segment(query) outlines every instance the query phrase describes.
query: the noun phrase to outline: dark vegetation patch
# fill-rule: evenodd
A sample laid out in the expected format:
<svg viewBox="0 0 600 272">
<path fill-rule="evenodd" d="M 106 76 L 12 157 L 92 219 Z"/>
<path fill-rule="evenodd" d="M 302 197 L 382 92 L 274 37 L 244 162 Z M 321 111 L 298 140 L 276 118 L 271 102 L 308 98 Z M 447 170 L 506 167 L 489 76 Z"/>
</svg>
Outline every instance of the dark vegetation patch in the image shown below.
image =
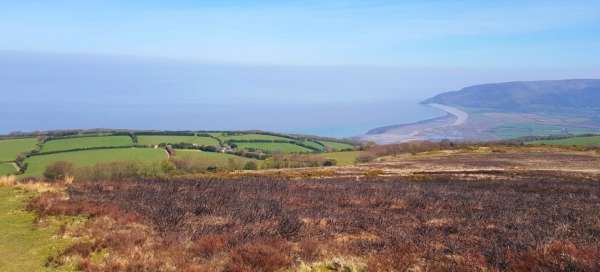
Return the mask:
<svg viewBox="0 0 600 272">
<path fill-rule="evenodd" d="M 472 180 L 458 174 L 441 172 L 423 179 L 375 177 L 358 182 L 354 179 L 339 178 L 290 180 L 264 177 L 252 177 L 228 179 L 158 180 L 140 180 L 76 183 L 68 189 L 69 200 L 52 193 L 44 194 L 32 202 L 30 208 L 42 214 L 72 214 L 87 213 L 97 217 L 107 215 L 112 218 L 108 234 L 98 225 L 95 243 L 72 249 L 85 257 L 85 270 L 92 271 L 100 266 L 91 261 L 88 253 L 106 248 L 125 256 L 112 263 L 108 257 L 102 267 L 119 264 L 119 269 L 135 270 L 139 266 L 149 270 L 160 270 L 173 265 L 180 271 L 276 271 L 302 261 L 309 262 L 324 260 L 337 256 L 356 256 L 364 258 L 367 271 L 403 271 L 409 269 L 421 269 L 429 271 L 473 271 L 485 269 L 507 271 L 597 271 L 600 267 L 600 189 L 598 177 L 581 174 L 560 174 L 547 171 L 527 173 L 466 173 L 494 175 L 501 178 Z M 148 252 L 135 251 L 138 255 L 132 255 L 132 248 L 141 248 Z M 134 231 L 140 224 L 152 228 Z M 149 255 L 162 257 L 142 262 Z"/>
</svg>

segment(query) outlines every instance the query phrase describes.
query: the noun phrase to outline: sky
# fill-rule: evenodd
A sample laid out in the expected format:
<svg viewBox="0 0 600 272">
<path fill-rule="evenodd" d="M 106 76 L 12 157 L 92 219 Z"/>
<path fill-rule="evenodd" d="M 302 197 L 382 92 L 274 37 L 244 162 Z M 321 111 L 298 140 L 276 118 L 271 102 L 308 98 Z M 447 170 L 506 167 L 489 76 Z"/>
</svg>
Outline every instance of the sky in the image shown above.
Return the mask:
<svg viewBox="0 0 600 272">
<path fill-rule="evenodd" d="M 0 0 L 0 116 L 18 116 L 0 123 L 0 133 L 21 130 L 109 127 L 116 128 L 189 129 L 261 129 L 339 136 L 355 135 L 375 127 L 421 120 L 443 114 L 417 104 L 434 95 L 472 85 L 495 82 L 576 78 L 600 78 L 600 1 L 496 1 L 286 0 L 127 0 Z"/>
<path fill-rule="evenodd" d="M 41 52 L 155 57 L 202 62 L 256 65 L 349 66 L 428 68 L 470 68 L 485 69 L 508 68 L 580 68 L 600 68 L 600 12 L 600 1 L 392 1 L 388 0 L 306 1 L 265 0 L 261 1 L 213 0 L 200 1 L 186 0 L 159 1 L 73 0 L 1 0 L 0 5 L 0 51 Z"/>
</svg>

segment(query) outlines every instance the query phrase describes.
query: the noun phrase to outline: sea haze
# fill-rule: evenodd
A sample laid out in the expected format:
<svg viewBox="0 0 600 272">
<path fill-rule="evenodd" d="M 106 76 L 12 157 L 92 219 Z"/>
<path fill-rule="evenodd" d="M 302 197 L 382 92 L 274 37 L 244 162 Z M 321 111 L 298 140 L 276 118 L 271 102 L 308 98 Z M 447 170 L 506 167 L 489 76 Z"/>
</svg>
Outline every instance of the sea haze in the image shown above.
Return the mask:
<svg viewBox="0 0 600 272">
<path fill-rule="evenodd" d="M 398 123 L 410 122 L 441 115 L 439 111 L 419 104 L 415 101 L 401 101 L 399 102 L 312 104 L 201 104 L 188 103 L 170 104 L 166 102 L 162 104 L 86 104 L 80 103 L 65 105 L 57 103 L 17 105 L 7 104 L 0 104 L 0 115 L 15 118 L 4 118 L 0 125 L 0 133 L 6 133 L 18 130 L 25 131 L 76 128 L 117 128 L 179 130 L 246 130 L 257 129 L 290 133 L 310 134 L 335 137 L 349 137 L 363 134 L 371 128 Z"/>
<path fill-rule="evenodd" d="M 85 128 L 120 128 L 176 130 L 242 130 L 255 129 L 343 137 L 357 136 L 373 128 L 427 119 L 445 114 L 438 110 L 422 106 L 419 102 L 438 93 L 459 88 L 476 83 L 569 75 L 568 71 L 541 71 L 500 70 L 478 73 L 470 70 L 435 68 L 413 68 L 409 69 L 384 67 L 242 65 L 227 63 L 215 63 L 122 56 L 79 55 L 0 51 L 0 132 Z"/>
</svg>

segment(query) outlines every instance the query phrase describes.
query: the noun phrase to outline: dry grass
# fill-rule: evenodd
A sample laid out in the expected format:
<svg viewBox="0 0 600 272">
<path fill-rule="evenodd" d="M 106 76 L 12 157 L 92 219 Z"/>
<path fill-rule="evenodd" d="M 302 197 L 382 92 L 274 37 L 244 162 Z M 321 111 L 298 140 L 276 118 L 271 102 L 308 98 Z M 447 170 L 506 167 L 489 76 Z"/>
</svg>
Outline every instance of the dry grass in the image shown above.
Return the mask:
<svg viewBox="0 0 600 272">
<path fill-rule="evenodd" d="M 16 177 L 14 176 L 0 176 L 0 187 L 11 187 L 15 185 L 16 185 Z"/>
</svg>

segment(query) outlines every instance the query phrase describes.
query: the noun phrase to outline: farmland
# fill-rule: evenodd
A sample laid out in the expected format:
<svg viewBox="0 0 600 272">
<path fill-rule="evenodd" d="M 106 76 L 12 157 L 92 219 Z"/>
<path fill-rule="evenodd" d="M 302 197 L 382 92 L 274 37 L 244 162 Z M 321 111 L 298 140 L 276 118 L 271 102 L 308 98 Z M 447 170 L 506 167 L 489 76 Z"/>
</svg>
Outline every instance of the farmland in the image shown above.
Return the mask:
<svg viewBox="0 0 600 272">
<path fill-rule="evenodd" d="M 220 168 L 224 168 L 229 167 L 230 161 L 233 160 L 238 163 L 242 165 L 249 161 L 253 161 L 258 163 L 258 161 L 256 160 L 233 155 L 221 153 L 213 152 L 204 152 L 196 150 L 176 150 L 175 157 L 179 159 L 192 161 L 198 167 L 203 168 L 207 168 L 212 166 Z"/>
<path fill-rule="evenodd" d="M 308 141 L 303 141 L 301 142 L 302 144 L 313 148 L 320 151 L 324 151 L 325 149 L 325 147 L 323 145 L 311 140 L 306 140 Z"/>
<path fill-rule="evenodd" d="M 116 161 L 130 161 L 155 162 L 163 160 L 167 158 L 166 152 L 161 149 L 137 148 L 121 148 L 117 149 L 110 149 L 94 150 L 67 152 L 47 155 L 32 156 L 24 161 L 29 165 L 24 176 L 41 177 L 47 166 L 52 163 L 58 161 L 65 161 L 70 162 L 79 167 L 86 166 L 90 166 L 95 164 Z"/>
<path fill-rule="evenodd" d="M 557 145 L 580 146 L 600 145 L 600 136 L 579 136 L 577 137 L 573 137 L 561 139 L 549 140 L 544 140 L 532 141 L 526 143 L 528 144 L 536 144 Z"/>
<path fill-rule="evenodd" d="M 268 143 L 256 142 L 248 143 L 238 142 L 240 143 L 235 143 L 239 149 L 253 149 L 260 150 L 272 153 L 274 152 L 295 153 L 305 153 L 312 152 L 312 150 L 290 143 L 278 143 L 276 142 L 272 143 Z"/>
<path fill-rule="evenodd" d="M 253 161 L 257 164 L 250 168 L 261 167 L 263 160 L 275 153 L 315 153 L 329 151 L 318 139 L 292 137 L 273 135 L 266 133 L 244 132 L 212 132 L 208 137 L 202 132 L 155 132 L 142 132 L 138 135 L 134 132 L 113 132 L 107 131 L 90 133 L 82 132 L 42 136 L 43 141 L 39 143 L 36 138 L 0 140 L 1 154 L 6 160 L 0 162 L 0 175 L 4 175 L 17 173 L 21 167 L 27 167 L 19 178 L 30 177 L 41 177 L 46 167 L 54 162 L 61 161 L 71 162 L 77 167 L 117 161 L 160 161 L 166 159 L 166 149 L 173 148 L 178 149 L 177 153 L 186 155 L 173 157 L 182 165 L 182 159 L 188 159 L 192 161 L 185 164 L 196 172 L 201 170 L 206 171 L 216 168 L 226 170 L 241 169 L 246 162 Z M 346 148 L 351 146 L 347 144 L 330 141 L 324 141 L 331 147 Z M 141 149 L 125 149 L 129 147 L 154 146 L 162 145 L 159 150 Z M 340 158 L 341 163 L 345 165 L 351 163 L 349 159 Z M 17 154 L 26 154 L 25 159 L 21 158 L 17 160 Z M 200 149 L 206 152 L 191 152 Z M 213 153 L 217 151 L 224 151 L 228 153 Z M 9 165 L 8 162 L 17 162 Z M 196 167 L 191 167 L 192 162 Z"/>
<path fill-rule="evenodd" d="M 347 151 L 345 152 L 334 152 L 317 154 L 316 156 L 318 156 L 327 159 L 332 159 L 336 161 L 338 165 L 342 166 L 349 165 L 353 165 L 360 154 L 362 152 L 358 151 Z"/>
<path fill-rule="evenodd" d="M 333 150 L 342 151 L 340 150 L 351 149 L 354 147 L 352 145 L 344 143 L 328 141 L 318 141 L 321 142 L 327 148 Z"/>
<path fill-rule="evenodd" d="M 33 138 L 27 138 L 23 139 L 0 140 L 0 162 L 14 161 L 19 154 L 30 151 L 36 148 L 36 144 L 38 143 L 37 139 Z"/>
<path fill-rule="evenodd" d="M 0 163 L 0 176 L 9 175 L 14 174 L 17 170 L 14 165 L 13 163 Z"/>
<path fill-rule="evenodd" d="M 93 137 L 76 137 L 51 140 L 45 143 L 42 148 L 41 152 L 50 152 L 71 150 L 78 149 L 83 149 L 103 147 L 118 147 L 131 146 L 133 143 L 129 136 L 95 136 Z"/>
<path fill-rule="evenodd" d="M 223 141 L 231 141 L 258 140 L 288 140 L 286 141 L 293 140 L 290 138 L 279 136 L 261 134 L 249 133 L 236 133 L 232 134 L 223 133 L 219 134 L 214 135 Z"/>
<path fill-rule="evenodd" d="M 138 139 L 138 143 L 142 145 L 153 145 L 166 144 L 187 143 L 200 145 L 211 146 L 219 146 L 219 142 L 216 139 L 208 137 L 190 136 L 185 136 L 163 135 L 141 135 L 137 137 Z"/>
</svg>

